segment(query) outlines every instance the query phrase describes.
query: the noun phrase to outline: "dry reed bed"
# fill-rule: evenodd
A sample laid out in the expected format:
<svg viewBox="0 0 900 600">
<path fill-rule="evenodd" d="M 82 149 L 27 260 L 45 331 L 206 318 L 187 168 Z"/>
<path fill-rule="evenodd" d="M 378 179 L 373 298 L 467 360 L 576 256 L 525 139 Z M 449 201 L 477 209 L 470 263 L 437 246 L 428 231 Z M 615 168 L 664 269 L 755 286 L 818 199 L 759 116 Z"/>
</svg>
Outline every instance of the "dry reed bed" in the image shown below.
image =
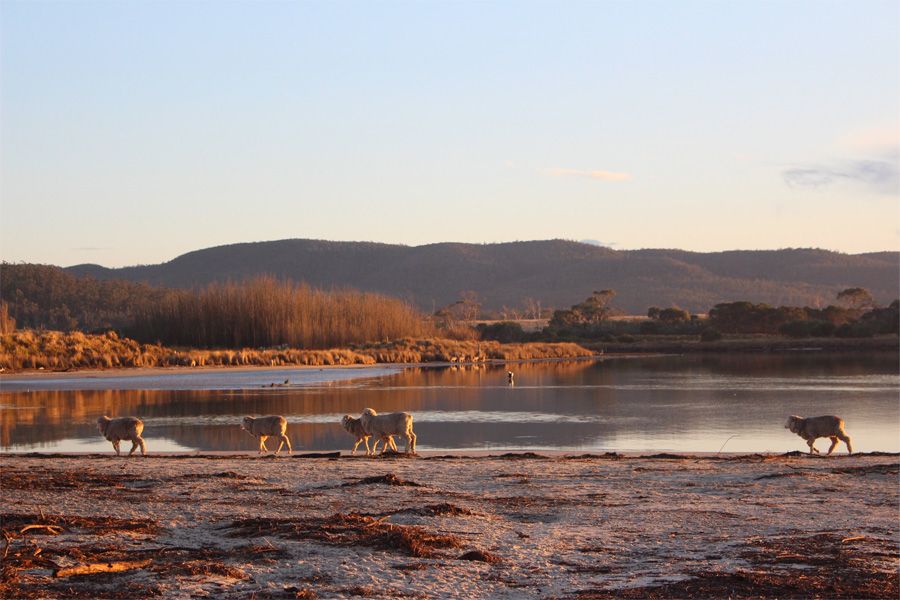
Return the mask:
<svg viewBox="0 0 900 600">
<path fill-rule="evenodd" d="M 11 370 L 36 369 L 55 370 L 148 367 L 259 366 L 310 366 L 369 365 L 378 363 L 479 362 L 490 360 L 522 360 L 590 357 L 592 353 L 574 343 L 558 343 L 501 344 L 493 341 L 462 341 L 442 339 L 417 339 L 407 338 L 396 341 L 322 350 L 287 348 L 270 349 L 208 350 L 197 349 L 179 350 L 158 345 L 143 344 L 112 332 L 97 335 L 72 332 L 22 330 L 0 336 L 0 368 Z"/>
<path fill-rule="evenodd" d="M 260 276 L 241 283 L 215 283 L 198 290 L 173 290 L 158 302 L 142 307 L 134 316 L 131 333 L 136 339 L 159 341 L 164 344 L 197 347 L 251 347 L 285 345 L 306 348 L 340 347 L 369 340 L 395 339 L 407 336 L 423 337 L 430 334 L 433 328 L 414 307 L 398 299 L 379 294 L 349 290 L 325 291 L 268 276 Z"/>
</svg>

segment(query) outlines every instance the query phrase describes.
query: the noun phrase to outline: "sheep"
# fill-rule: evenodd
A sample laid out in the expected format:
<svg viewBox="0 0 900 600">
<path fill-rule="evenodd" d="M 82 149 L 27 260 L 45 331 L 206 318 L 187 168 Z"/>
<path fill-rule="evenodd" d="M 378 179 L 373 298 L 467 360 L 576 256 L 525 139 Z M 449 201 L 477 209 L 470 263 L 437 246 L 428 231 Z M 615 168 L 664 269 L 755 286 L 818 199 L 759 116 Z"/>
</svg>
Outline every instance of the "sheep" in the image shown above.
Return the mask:
<svg viewBox="0 0 900 600">
<path fill-rule="evenodd" d="M 514 374 L 512 371 L 508 371 L 507 374 L 507 381 L 509 385 L 514 385 Z"/>
<path fill-rule="evenodd" d="M 360 419 L 364 429 L 368 434 L 381 438 L 392 435 L 399 435 L 406 438 L 406 446 L 405 450 L 407 454 L 411 453 L 415 454 L 416 436 L 413 430 L 413 418 L 410 414 L 403 412 L 380 415 L 373 409 L 365 408 Z M 392 447 L 396 449 L 396 445 L 391 443 Z"/>
<path fill-rule="evenodd" d="M 832 443 L 826 454 L 830 455 L 840 440 L 844 441 L 848 450 L 848 454 L 852 454 L 851 438 L 844 431 L 844 421 L 839 417 L 832 415 L 804 418 L 795 415 L 788 417 L 785 428 L 805 439 L 810 449 L 809 454 L 820 452 L 814 446 L 815 439 L 822 437 L 829 437 Z"/>
<path fill-rule="evenodd" d="M 135 417 L 128 417 L 110 418 L 107 416 L 102 416 L 97 419 L 97 427 L 102 436 L 112 443 L 118 457 L 120 454 L 120 440 L 130 440 L 132 443 L 132 447 L 129 453 L 130 457 L 139 446 L 142 456 L 146 455 L 146 444 L 141 436 L 144 426 L 142 421 Z"/>
<path fill-rule="evenodd" d="M 265 442 L 268 437 L 278 437 L 280 441 L 279 445 L 274 454 L 277 455 L 280 451 L 283 445 L 287 445 L 289 454 L 293 454 L 290 441 L 286 433 L 287 424 L 286 420 L 283 416 L 272 415 L 272 416 L 256 417 L 244 416 L 241 428 L 259 439 L 259 453 L 268 452 Z"/>
<path fill-rule="evenodd" d="M 341 422 L 343 428 L 349 433 L 357 438 L 351 453 L 353 456 L 360 443 L 364 442 L 366 447 L 366 456 L 376 453 L 379 441 L 384 444 L 384 448 L 391 447 L 396 451 L 397 447 L 393 440 L 391 435 L 383 436 L 376 440 L 370 450 L 368 441 L 370 436 L 363 427 L 360 419 L 357 419 L 348 414 L 343 416 Z"/>
</svg>

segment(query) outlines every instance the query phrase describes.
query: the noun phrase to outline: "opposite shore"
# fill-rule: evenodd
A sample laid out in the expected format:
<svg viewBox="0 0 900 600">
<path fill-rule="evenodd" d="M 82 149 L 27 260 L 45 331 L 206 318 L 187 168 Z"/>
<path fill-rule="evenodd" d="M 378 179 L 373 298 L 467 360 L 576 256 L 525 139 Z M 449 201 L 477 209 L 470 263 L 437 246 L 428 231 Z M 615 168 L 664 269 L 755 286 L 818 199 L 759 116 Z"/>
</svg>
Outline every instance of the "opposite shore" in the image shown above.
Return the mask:
<svg viewBox="0 0 900 600">
<path fill-rule="evenodd" d="M 151 344 L 142 344 L 111 332 L 103 334 L 23 330 L 0 336 L 0 375 L 4 380 L 12 373 L 131 372 L 203 369 L 245 368 L 359 367 L 381 365 L 412 365 L 431 364 L 470 365 L 555 359 L 587 359 L 601 356 L 700 353 L 861 352 L 900 352 L 900 339 L 895 335 L 883 335 L 866 338 L 793 338 L 771 335 L 744 335 L 713 341 L 701 341 L 695 336 L 643 336 L 628 342 L 547 342 L 501 343 L 496 341 L 443 339 L 439 338 L 394 340 L 327 349 L 270 348 L 216 349 L 174 348 Z"/>
</svg>

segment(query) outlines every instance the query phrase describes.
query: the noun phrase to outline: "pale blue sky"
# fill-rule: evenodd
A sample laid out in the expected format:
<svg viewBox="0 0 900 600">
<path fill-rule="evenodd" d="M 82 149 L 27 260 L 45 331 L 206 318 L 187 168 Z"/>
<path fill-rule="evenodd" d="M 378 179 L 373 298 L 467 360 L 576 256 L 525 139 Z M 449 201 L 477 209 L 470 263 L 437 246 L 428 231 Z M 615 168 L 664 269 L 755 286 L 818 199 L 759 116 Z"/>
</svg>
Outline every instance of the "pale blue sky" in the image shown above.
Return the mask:
<svg viewBox="0 0 900 600">
<path fill-rule="evenodd" d="M 900 4 L 894 0 L 582 2 L 2 2 L 0 14 L 0 248 L 2 259 L 68 265 L 91 261 L 109 266 L 162 262 L 187 251 L 227 243 L 300 237 L 418 244 L 445 241 L 482 242 L 552 238 L 595 239 L 617 248 L 676 247 L 700 251 L 811 246 L 850 252 L 900 249 Z"/>
</svg>

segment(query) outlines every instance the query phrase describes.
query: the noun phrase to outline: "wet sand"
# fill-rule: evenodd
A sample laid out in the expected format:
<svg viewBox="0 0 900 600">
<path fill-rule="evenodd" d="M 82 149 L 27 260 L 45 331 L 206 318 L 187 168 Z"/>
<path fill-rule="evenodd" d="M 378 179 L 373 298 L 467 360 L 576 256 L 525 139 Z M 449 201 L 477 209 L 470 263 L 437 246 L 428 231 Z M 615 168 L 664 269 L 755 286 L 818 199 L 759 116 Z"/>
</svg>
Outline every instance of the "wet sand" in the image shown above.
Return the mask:
<svg viewBox="0 0 900 600">
<path fill-rule="evenodd" d="M 900 456 L 880 454 L 822 457 L 801 455 L 653 456 L 590 455 L 573 457 L 529 454 L 478 456 L 263 458 L 243 455 L 117 457 L 94 455 L 0 455 L 4 556 L 0 596 L 30 598 L 214 597 L 219 598 L 504 598 L 897 597 L 900 536 L 898 474 Z M 72 575 L 94 564 L 96 569 L 123 568 L 122 572 Z"/>
</svg>

